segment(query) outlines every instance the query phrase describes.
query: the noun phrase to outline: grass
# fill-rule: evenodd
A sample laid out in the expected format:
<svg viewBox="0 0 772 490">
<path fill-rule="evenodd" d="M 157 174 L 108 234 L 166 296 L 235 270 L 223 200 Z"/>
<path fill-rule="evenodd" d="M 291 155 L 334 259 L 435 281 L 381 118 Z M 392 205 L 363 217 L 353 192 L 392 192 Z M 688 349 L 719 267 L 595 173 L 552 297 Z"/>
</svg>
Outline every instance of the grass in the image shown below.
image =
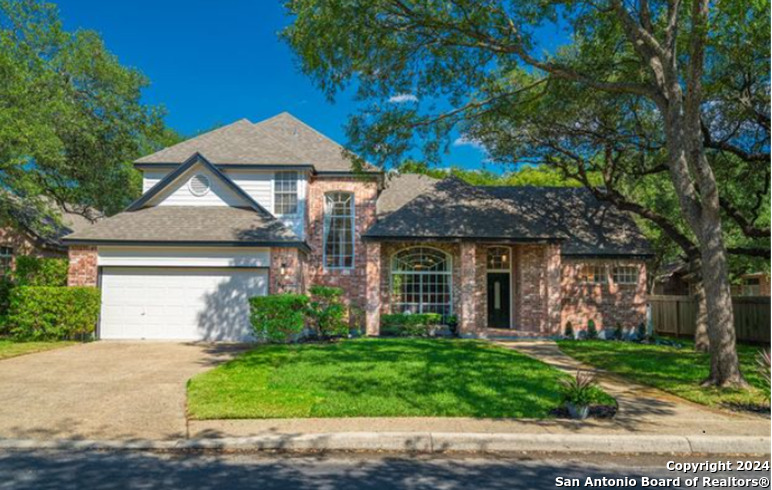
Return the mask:
<svg viewBox="0 0 772 490">
<path fill-rule="evenodd" d="M 684 344 L 682 349 L 669 346 L 642 344 L 630 342 L 562 340 L 558 342 L 560 349 L 565 353 L 583 362 L 626 377 L 642 384 L 649 385 L 697 403 L 710 406 L 752 405 L 759 406 L 769 405 L 764 392 L 764 381 L 758 371 L 755 357 L 761 348 L 747 345 L 738 345 L 738 353 L 742 371 L 751 388 L 746 390 L 703 388 L 699 384 L 709 375 L 709 355 L 693 351 L 693 342 L 679 338 L 678 342 Z"/>
<path fill-rule="evenodd" d="M 190 416 L 197 419 L 323 417 L 389 417 L 416 416 L 520 418 L 544 418 L 560 404 L 558 380 L 567 375 L 541 362 L 510 350 L 479 341 L 420 339 L 358 339 L 329 344 L 274 345 L 260 346 L 223 365 L 193 378 L 188 386 L 188 408 Z M 613 403 L 613 399 L 598 389 L 594 395 L 598 403 Z"/>
<path fill-rule="evenodd" d="M 4 339 L 0 339 L 0 360 L 14 357 L 26 354 L 45 351 L 75 344 L 77 342 L 55 341 L 21 342 Z"/>
</svg>

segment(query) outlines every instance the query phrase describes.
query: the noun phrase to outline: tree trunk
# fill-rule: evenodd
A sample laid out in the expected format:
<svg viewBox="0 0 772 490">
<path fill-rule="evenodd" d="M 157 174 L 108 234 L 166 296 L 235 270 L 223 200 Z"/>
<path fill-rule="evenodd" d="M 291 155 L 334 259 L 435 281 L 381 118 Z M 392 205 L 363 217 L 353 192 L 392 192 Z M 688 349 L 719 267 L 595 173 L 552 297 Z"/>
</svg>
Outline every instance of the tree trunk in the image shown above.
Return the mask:
<svg viewBox="0 0 772 490">
<path fill-rule="evenodd" d="M 709 348 L 711 356 L 711 368 L 709 377 L 703 382 L 703 386 L 736 387 L 748 386 L 740 372 L 736 349 L 733 310 L 726 255 L 721 228 L 720 220 L 708 219 L 703 224 L 704 228 L 700 246 L 702 261 L 702 273 L 707 304 Z"/>
<path fill-rule="evenodd" d="M 688 268 L 689 272 L 694 278 L 692 284 L 694 291 L 694 296 L 697 307 L 694 340 L 694 347 L 697 352 L 709 352 L 709 342 L 707 322 L 707 305 L 704 284 L 702 280 L 701 262 L 695 250 L 688 260 Z"/>
<path fill-rule="evenodd" d="M 698 352 L 708 352 L 710 343 L 708 335 L 707 318 L 707 304 L 704 286 L 701 279 L 699 279 L 694 283 L 695 293 L 695 299 L 697 304 L 696 325 L 694 337 L 694 349 Z"/>
</svg>

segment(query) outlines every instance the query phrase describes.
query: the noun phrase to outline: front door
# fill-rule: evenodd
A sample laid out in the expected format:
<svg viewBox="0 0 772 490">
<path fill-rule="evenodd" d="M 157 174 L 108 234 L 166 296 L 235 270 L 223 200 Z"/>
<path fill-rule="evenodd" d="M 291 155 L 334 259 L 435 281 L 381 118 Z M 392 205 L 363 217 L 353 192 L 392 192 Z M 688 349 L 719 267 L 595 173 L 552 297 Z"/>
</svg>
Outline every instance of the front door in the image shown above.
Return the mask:
<svg viewBox="0 0 772 490">
<path fill-rule="evenodd" d="M 487 280 L 488 316 L 488 328 L 510 328 L 510 302 L 511 298 L 510 289 L 510 275 L 507 273 L 487 273 Z"/>
</svg>

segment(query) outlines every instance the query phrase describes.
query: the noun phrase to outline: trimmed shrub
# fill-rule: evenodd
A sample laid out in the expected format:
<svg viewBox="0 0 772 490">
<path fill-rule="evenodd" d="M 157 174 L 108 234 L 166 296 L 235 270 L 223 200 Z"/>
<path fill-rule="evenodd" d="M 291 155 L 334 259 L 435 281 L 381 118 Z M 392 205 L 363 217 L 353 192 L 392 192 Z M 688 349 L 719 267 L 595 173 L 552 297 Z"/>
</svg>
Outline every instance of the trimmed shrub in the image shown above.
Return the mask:
<svg viewBox="0 0 772 490">
<path fill-rule="evenodd" d="M 67 286 L 68 266 L 68 260 L 59 258 L 41 258 L 29 256 L 17 256 L 15 262 L 15 270 L 13 275 L 16 285 L 21 286 L 44 286 L 48 287 L 63 286 Z"/>
<path fill-rule="evenodd" d="M 564 335 L 565 337 L 573 340 L 575 338 L 572 323 L 571 321 L 568 321 L 565 326 Z"/>
<path fill-rule="evenodd" d="M 46 340 L 85 339 L 93 335 L 97 323 L 100 307 L 100 291 L 93 287 L 54 287 L 18 286 L 11 290 L 9 301 L 9 311 L 7 321 L 9 333 L 18 340 Z"/>
<path fill-rule="evenodd" d="M 384 335 L 409 337 L 418 336 L 428 336 L 431 332 L 433 328 L 440 324 L 442 319 L 441 315 L 434 313 L 427 313 L 423 314 L 393 314 L 381 315 L 381 334 Z"/>
<path fill-rule="evenodd" d="M 618 321 L 615 326 L 614 333 L 614 339 L 618 340 L 622 340 L 624 334 L 622 324 Z"/>
<path fill-rule="evenodd" d="M 279 343 L 293 341 L 304 330 L 306 310 L 308 305 L 308 297 L 300 294 L 279 294 L 250 298 L 250 322 L 257 338 L 268 342 Z"/>
<path fill-rule="evenodd" d="M 350 327 L 346 321 L 347 310 L 341 299 L 343 292 L 341 288 L 316 285 L 311 287 L 309 291 L 311 296 L 307 312 L 310 320 L 319 337 L 327 339 L 333 337 L 347 336 Z"/>
<path fill-rule="evenodd" d="M 595 323 L 593 320 L 589 320 L 587 326 L 587 339 L 597 339 L 598 335 L 597 329 L 596 328 Z"/>
</svg>

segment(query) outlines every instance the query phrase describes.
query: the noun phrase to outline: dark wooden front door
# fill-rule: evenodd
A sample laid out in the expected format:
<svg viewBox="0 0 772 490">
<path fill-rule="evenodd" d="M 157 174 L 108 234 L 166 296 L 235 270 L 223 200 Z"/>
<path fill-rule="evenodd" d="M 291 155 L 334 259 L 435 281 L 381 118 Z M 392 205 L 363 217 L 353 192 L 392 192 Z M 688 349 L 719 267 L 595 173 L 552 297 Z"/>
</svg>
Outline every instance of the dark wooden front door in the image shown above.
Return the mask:
<svg viewBox="0 0 772 490">
<path fill-rule="evenodd" d="M 488 327 L 493 328 L 510 328 L 510 303 L 511 299 L 510 280 L 510 275 L 507 273 L 487 273 L 487 280 L 488 316 Z"/>
</svg>

